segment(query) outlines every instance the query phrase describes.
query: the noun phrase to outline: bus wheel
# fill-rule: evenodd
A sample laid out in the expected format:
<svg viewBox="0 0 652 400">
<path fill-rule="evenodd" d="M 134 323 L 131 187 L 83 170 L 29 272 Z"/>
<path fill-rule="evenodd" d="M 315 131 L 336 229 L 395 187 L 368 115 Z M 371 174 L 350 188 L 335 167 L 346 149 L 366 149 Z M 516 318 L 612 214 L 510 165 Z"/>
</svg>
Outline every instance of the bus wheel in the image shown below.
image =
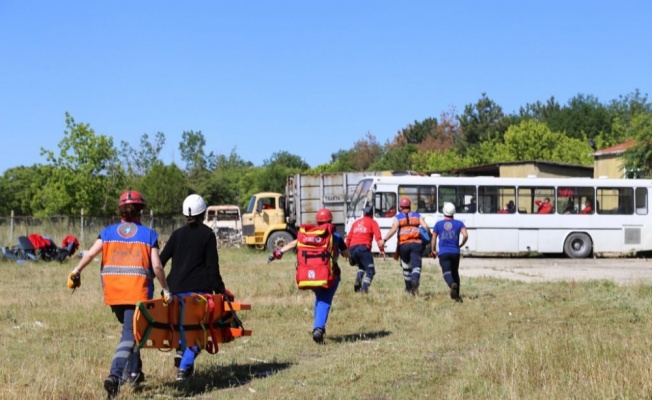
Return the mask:
<svg viewBox="0 0 652 400">
<path fill-rule="evenodd" d="M 273 251 L 281 248 L 290 242 L 294 240 L 291 234 L 285 231 L 279 231 L 272 233 L 269 237 L 267 241 L 267 251 Z"/>
<path fill-rule="evenodd" d="M 587 258 L 590 254 L 592 250 L 592 243 L 591 239 L 587 234 L 583 233 L 571 233 L 567 238 L 564 245 L 564 252 L 568 257 L 577 259 L 582 258 Z"/>
</svg>

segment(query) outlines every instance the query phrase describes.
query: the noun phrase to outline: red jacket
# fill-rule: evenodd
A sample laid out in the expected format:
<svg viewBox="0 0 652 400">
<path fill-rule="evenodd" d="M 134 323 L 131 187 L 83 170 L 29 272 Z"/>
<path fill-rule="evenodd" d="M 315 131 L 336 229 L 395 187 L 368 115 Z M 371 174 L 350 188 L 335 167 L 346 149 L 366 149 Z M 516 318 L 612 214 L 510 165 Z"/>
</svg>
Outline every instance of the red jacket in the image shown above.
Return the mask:
<svg viewBox="0 0 652 400">
<path fill-rule="evenodd" d="M 542 201 L 536 199 L 535 204 L 540 207 L 539 208 L 537 212 L 537 213 L 542 214 L 547 214 L 552 213 L 552 205 L 550 202 L 546 203 Z"/>
<path fill-rule="evenodd" d="M 381 239 L 381 234 L 378 223 L 371 217 L 367 216 L 364 216 L 357 220 L 352 224 L 351 228 L 346 237 L 346 244 L 348 248 L 358 245 L 364 245 L 371 250 L 372 242 L 374 236 L 377 242 Z"/>
</svg>

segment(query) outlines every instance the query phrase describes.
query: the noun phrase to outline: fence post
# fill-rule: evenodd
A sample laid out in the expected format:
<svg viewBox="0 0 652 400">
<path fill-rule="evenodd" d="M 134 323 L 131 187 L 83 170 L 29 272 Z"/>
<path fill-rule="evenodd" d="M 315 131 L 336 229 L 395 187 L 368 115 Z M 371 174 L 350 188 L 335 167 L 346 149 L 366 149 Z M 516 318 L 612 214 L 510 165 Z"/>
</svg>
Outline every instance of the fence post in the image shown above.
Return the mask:
<svg viewBox="0 0 652 400">
<path fill-rule="evenodd" d="M 10 229 L 10 242 L 13 243 L 14 231 L 14 210 L 11 210 Z"/>
<path fill-rule="evenodd" d="M 150 209 L 150 229 L 154 229 L 154 220 L 153 211 L 154 210 Z"/>
<path fill-rule="evenodd" d="M 84 210 L 85 209 L 81 208 L 81 218 L 80 235 L 81 243 L 84 243 Z"/>
</svg>

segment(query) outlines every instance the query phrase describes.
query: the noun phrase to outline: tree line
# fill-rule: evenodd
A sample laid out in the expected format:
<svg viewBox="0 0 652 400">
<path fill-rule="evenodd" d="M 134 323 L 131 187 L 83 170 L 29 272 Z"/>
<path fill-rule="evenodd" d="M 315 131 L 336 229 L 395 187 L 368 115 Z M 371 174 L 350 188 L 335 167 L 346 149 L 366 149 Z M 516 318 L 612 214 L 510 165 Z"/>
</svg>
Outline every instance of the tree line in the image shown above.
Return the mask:
<svg viewBox="0 0 652 400">
<path fill-rule="evenodd" d="M 438 118 L 432 117 L 409 124 L 388 141 L 381 144 L 372 133 L 367 133 L 349 148 L 332 153 L 330 162 L 312 167 L 300 156 L 283 151 L 274 153 L 259 166 L 242 159 L 234 149 L 225 155 L 210 150 L 202 131 L 184 131 L 178 147 L 183 165 L 165 164 L 159 157 L 167 141 L 164 133 L 142 134 L 137 147 L 123 141 L 116 145 L 110 136 L 96 133 L 88 123 L 77 123 L 69 113 L 65 114 L 66 129 L 56 151 L 41 148 L 45 163 L 12 168 L 5 171 L 0 179 L 0 214 L 47 216 L 65 214 L 79 214 L 82 207 L 87 215 L 108 216 L 116 214 L 116 200 L 121 192 L 129 188 L 141 191 L 156 214 L 166 216 L 178 215 L 181 202 L 189 193 L 201 193 L 209 204 L 237 204 L 244 208 L 251 194 L 262 191 L 284 191 L 287 176 L 292 174 L 379 170 L 449 172 L 459 168 L 498 162 L 540 160 L 586 165 L 593 164 L 592 152 L 632 139 L 637 143 L 624 154 L 624 163 L 628 171 L 639 171 L 639 176 L 650 176 L 652 169 L 652 106 L 646 95 L 637 90 L 603 104 L 595 96 L 579 94 L 562 105 L 555 98 L 524 105 L 516 112 L 508 114 L 484 93 L 475 103 L 467 104 L 460 115 L 455 109 L 443 111 Z"/>
</svg>

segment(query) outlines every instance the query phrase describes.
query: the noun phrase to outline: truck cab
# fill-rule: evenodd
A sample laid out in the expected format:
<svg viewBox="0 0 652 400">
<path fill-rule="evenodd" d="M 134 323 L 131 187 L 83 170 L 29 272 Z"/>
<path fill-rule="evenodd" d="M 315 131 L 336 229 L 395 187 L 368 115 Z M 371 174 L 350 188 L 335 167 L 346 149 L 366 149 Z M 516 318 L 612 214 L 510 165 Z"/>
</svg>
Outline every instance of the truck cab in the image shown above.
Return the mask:
<svg viewBox="0 0 652 400">
<path fill-rule="evenodd" d="M 286 217 L 286 196 L 279 193 L 269 192 L 255 193 L 250 199 L 247 208 L 242 216 L 242 229 L 243 243 L 261 250 L 265 249 L 274 250 L 282 247 L 296 238 L 296 232 L 288 225 Z"/>
<path fill-rule="evenodd" d="M 239 206 L 233 205 L 214 205 L 207 207 L 205 215 L 204 224 L 210 227 L 215 233 L 218 243 L 218 247 L 228 247 L 241 242 L 242 230 L 242 220 Z"/>
</svg>

